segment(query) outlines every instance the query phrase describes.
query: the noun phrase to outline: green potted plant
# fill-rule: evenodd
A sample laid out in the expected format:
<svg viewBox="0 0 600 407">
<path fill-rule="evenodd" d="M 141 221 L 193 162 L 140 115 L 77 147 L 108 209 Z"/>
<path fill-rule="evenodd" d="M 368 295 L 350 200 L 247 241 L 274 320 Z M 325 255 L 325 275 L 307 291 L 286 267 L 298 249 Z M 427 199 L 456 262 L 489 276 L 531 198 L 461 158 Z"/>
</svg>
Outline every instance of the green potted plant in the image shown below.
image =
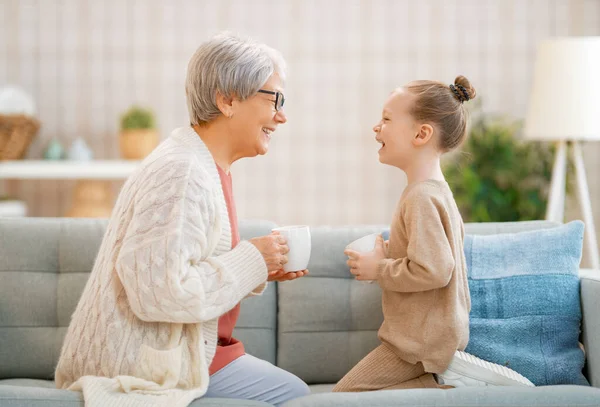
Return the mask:
<svg viewBox="0 0 600 407">
<path fill-rule="evenodd" d="M 156 129 L 154 115 L 151 110 L 137 106 L 133 106 L 121 116 L 120 125 L 121 129 L 120 138 L 120 149 L 122 157 L 126 159 L 139 160 L 145 157 L 158 145 L 159 141 L 158 133 Z"/>
<path fill-rule="evenodd" d="M 453 191 L 455 199 L 465 222 L 497 222 L 544 219 L 554 159 L 554 146 L 550 143 L 523 141 L 517 137 L 521 127 L 519 122 L 506 120 L 478 115 L 473 121 L 468 137 L 461 149 L 449 155 L 443 165 L 446 178 Z"/>
</svg>

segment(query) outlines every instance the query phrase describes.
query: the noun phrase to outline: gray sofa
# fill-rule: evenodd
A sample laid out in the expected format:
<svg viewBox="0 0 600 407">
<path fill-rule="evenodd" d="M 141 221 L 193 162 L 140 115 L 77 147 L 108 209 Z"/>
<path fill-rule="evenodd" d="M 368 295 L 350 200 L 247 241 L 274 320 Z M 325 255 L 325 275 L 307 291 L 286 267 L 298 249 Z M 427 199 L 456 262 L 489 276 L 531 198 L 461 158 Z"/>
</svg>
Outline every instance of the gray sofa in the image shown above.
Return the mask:
<svg viewBox="0 0 600 407">
<path fill-rule="evenodd" d="M 402 390 L 352 394 L 333 394 L 329 392 L 333 384 L 378 343 L 376 332 L 382 320 L 378 285 L 358 282 L 350 278 L 343 253 L 344 246 L 354 239 L 383 228 L 362 226 L 340 228 L 322 227 L 312 228 L 313 246 L 309 276 L 296 281 L 270 285 L 264 296 L 245 300 L 235 335 L 245 343 L 248 352 L 294 373 L 311 385 L 314 394 L 286 403 L 286 407 L 319 406 L 600 406 L 600 389 L 595 387 L 553 386 L 534 388 L 463 388 L 448 390 Z M 83 406 L 81 393 L 54 389 L 52 377 L 67 326 L 90 271 L 106 226 L 105 220 L 21 218 L 17 219 L 0 219 L 0 406 L 20 407 L 29 406 Z M 600 386 L 600 272 L 581 271 L 581 286 L 584 323 L 583 341 L 587 352 L 586 374 L 593 386 Z M 467 224 L 467 232 L 477 234 L 496 233 L 551 226 L 543 221 L 500 224 Z M 242 238 L 268 234 L 274 224 L 265 221 L 241 222 Z M 205 398 L 194 401 L 191 406 L 218 406 L 267 405 L 259 402 Z"/>
</svg>

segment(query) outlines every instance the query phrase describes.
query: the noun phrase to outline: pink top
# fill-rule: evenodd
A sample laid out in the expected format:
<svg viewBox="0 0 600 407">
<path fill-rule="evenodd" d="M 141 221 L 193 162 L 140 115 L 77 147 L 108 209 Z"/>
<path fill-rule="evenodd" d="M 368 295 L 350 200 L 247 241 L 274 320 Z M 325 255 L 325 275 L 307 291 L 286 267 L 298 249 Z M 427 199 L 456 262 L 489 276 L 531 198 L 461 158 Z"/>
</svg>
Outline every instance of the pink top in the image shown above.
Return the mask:
<svg viewBox="0 0 600 407">
<path fill-rule="evenodd" d="M 210 376 L 236 359 L 245 354 L 244 344 L 231 336 L 233 332 L 240 312 L 240 304 L 237 304 L 234 308 L 219 318 L 218 327 L 218 344 L 214 358 L 209 368 Z M 239 243 L 240 237 L 238 228 L 236 208 L 233 196 L 232 181 L 231 175 L 226 173 L 217 165 L 220 178 L 227 207 L 231 229 L 232 250 Z"/>
</svg>

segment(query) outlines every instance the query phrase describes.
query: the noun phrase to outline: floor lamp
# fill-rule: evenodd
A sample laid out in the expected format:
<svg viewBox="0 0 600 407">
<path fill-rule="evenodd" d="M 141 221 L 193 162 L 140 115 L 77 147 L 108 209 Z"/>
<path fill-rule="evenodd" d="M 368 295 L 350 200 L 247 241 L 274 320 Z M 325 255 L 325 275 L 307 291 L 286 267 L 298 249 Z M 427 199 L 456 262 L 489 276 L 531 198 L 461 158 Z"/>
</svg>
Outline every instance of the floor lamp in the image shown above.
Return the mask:
<svg viewBox="0 0 600 407">
<path fill-rule="evenodd" d="M 589 260 L 593 269 L 600 269 L 600 263 L 590 197 L 582 154 L 581 141 L 600 141 L 600 37 L 571 37 L 553 39 L 542 42 L 538 49 L 534 72 L 533 82 L 523 136 L 528 139 L 558 142 L 558 146 L 554 164 L 546 218 L 553 221 L 562 222 L 564 217 L 564 204 L 566 193 L 567 152 L 570 146 L 575 168 L 578 191 L 578 199 L 584 219 Z"/>
</svg>

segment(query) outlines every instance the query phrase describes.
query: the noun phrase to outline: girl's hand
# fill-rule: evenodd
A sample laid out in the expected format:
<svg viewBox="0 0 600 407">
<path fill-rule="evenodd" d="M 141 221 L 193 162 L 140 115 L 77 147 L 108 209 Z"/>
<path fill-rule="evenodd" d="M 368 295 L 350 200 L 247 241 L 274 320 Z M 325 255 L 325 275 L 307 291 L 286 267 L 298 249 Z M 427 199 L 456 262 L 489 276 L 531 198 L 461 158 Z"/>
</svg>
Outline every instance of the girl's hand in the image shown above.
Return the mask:
<svg viewBox="0 0 600 407">
<path fill-rule="evenodd" d="M 363 253 L 357 252 L 353 250 L 346 249 L 344 253 L 350 258 L 347 263 L 350 268 L 350 272 L 355 275 L 357 280 L 363 281 L 368 280 L 373 280 L 377 279 L 377 268 L 380 261 L 386 258 L 386 251 L 384 244 L 383 238 L 380 234 L 376 240 L 374 251 Z"/>
</svg>

